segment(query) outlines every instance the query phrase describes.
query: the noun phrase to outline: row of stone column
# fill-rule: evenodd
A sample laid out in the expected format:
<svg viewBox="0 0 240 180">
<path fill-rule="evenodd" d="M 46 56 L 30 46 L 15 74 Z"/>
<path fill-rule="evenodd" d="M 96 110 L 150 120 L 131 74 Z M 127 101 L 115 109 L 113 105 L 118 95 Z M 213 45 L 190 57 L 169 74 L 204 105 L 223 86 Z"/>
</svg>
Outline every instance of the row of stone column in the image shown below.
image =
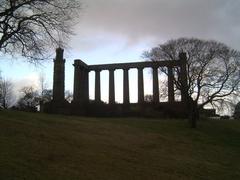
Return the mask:
<svg viewBox="0 0 240 180">
<path fill-rule="evenodd" d="M 89 71 L 76 65 L 77 63 L 75 65 L 74 94 L 74 101 L 77 102 L 84 102 L 89 100 L 89 91 L 88 87 L 89 83 L 88 75 Z M 130 103 L 129 94 L 129 69 L 125 68 L 127 69 L 123 69 L 123 102 L 124 104 L 128 104 Z M 158 71 L 158 67 L 153 67 L 153 102 L 158 104 L 159 100 L 159 86 Z M 115 102 L 115 80 L 114 73 L 115 69 L 109 69 L 109 104 L 114 104 Z M 137 68 L 138 70 L 138 103 L 144 103 L 144 87 L 143 72 L 143 68 Z M 168 101 L 173 103 L 174 99 L 174 89 L 173 80 L 174 80 L 172 67 L 168 67 Z M 95 101 L 100 103 L 101 99 L 101 87 L 100 74 L 100 70 L 95 70 Z"/>
<path fill-rule="evenodd" d="M 127 105 L 130 101 L 129 100 L 129 69 L 123 69 L 123 103 Z M 153 102 L 158 104 L 159 100 L 159 86 L 158 71 L 158 67 L 154 67 L 153 70 Z M 138 103 L 144 103 L 144 89 L 143 72 L 143 68 L 138 68 Z M 168 101 L 173 103 L 174 99 L 174 79 L 172 67 L 168 67 Z M 115 102 L 115 93 L 114 74 L 114 70 L 112 69 L 113 70 L 109 70 L 109 104 L 114 104 Z M 100 72 L 96 70 L 96 75 L 95 94 L 95 100 L 100 100 L 99 96 L 100 92 Z"/>
</svg>

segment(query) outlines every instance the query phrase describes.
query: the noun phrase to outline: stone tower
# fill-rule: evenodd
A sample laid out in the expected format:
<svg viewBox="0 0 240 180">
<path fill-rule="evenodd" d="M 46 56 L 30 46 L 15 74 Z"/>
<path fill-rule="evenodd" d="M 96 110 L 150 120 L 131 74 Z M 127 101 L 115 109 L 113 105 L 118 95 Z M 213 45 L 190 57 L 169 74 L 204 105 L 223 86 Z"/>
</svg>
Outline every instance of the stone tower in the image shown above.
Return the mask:
<svg viewBox="0 0 240 180">
<path fill-rule="evenodd" d="M 53 86 L 53 102 L 58 103 L 64 102 L 65 98 L 64 94 L 65 88 L 65 59 L 63 59 L 63 54 L 64 50 L 61 48 L 57 48 L 56 51 L 56 58 L 54 60 L 54 69 Z"/>
</svg>

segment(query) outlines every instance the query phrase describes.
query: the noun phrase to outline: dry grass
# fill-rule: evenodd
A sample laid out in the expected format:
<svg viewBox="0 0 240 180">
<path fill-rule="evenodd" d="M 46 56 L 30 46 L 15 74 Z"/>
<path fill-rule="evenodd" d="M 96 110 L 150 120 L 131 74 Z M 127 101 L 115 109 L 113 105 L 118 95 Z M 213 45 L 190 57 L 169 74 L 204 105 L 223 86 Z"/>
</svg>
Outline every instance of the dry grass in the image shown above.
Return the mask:
<svg viewBox="0 0 240 180">
<path fill-rule="evenodd" d="M 47 180 L 59 180 L 64 179 L 68 180 L 81 179 L 174 179 L 207 179 L 211 180 L 216 179 L 240 179 L 240 121 L 203 121 L 199 123 L 199 128 L 196 130 L 189 129 L 185 120 L 163 120 L 149 119 L 127 118 L 123 119 L 117 118 L 99 119 L 95 118 L 75 117 L 17 112 L 0 111 L 0 180 L 36 180 L 40 179 Z"/>
</svg>

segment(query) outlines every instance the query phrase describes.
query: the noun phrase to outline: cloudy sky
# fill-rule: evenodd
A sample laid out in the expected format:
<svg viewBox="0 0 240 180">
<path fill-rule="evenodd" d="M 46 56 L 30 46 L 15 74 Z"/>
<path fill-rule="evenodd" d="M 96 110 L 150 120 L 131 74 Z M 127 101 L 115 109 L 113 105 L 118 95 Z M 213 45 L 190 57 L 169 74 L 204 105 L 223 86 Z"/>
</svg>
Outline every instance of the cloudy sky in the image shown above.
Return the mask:
<svg viewBox="0 0 240 180">
<path fill-rule="evenodd" d="M 75 35 L 69 43 L 69 48 L 65 50 L 65 58 L 67 59 L 66 68 L 66 89 L 72 90 L 73 74 L 72 64 L 74 59 L 81 59 L 88 64 L 94 64 L 137 61 L 142 61 L 141 56 L 142 52 L 168 40 L 183 37 L 195 37 L 203 39 L 211 39 L 220 41 L 240 51 L 240 0 L 82 0 L 82 7 L 79 22 L 74 28 Z M 34 80 L 39 72 L 44 71 L 47 76 L 50 89 L 52 85 L 52 61 L 48 61 L 40 68 L 36 68 L 31 65 L 18 62 L 12 62 L 9 61 L 1 63 L 2 74 L 8 78 L 22 81 L 30 77 Z M 131 76 L 135 84 L 135 76 L 136 72 L 133 71 Z M 107 79 L 107 73 L 103 71 L 102 75 L 103 79 Z M 103 80 L 103 86 L 107 86 L 107 82 Z M 117 77 L 120 85 L 121 77 Z M 89 79 L 93 79 L 93 74 L 91 74 Z M 107 93 L 102 96 L 106 99 Z M 149 81 L 146 76 L 146 84 Z M 151 92 L 151 88 L 145 90 Z"/>
<path fill-rule="evenodd" d="M 109 44 L 119 43 L 122 47 L 129 48 L 136 46 L 150 46 L 165 42 L 167 40 L 180 37 L 197 37 L 207 39 L 215 39 L 226 43 L 234 48 L 240 48 L 240 24 L 239 20 L 240 14 L 240 0 L 129 0 L 85 0 L 83 3 L 83 10 L 79 25 L 76 28 L 77 36 L 73 39 L 72 44 L 75 49 L 83 51 L 90 51 L 103 46 L 109 46 Z"/>
</svg>

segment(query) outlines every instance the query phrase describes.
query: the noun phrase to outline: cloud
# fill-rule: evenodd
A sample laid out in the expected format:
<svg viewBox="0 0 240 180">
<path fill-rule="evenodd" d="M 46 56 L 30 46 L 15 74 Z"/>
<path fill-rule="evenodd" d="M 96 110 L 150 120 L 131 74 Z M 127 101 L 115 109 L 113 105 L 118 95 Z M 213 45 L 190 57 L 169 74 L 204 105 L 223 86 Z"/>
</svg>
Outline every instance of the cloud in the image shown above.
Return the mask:
<svg viewBox="0 0 240 180">
<path fill-rule="evenodd" d="M 74 28 L 77 35 L 72 41 L 71 45 L 74 49 L 79 47 L 82 50 L 90 50 L 109 45 L 112 41 L 109 39 L 120 39 L 130 46 L 134 46 L 136 44 L 150 41 L 149 45 L 161 43 L 169 39 L 181 37 L 197 37 L 207 39 L 215 39 L 223 42 L 235 48 L 240 48 L 240 37 L 239 33 L 240 27 L 239 16 L 240 18 L 240 12 L 238 9 L 240 6 L 240 1 L 232 0 L 201 0 L 203 1 L 195 0 L 126 0 L 83 0 L 83 6 L 82 15 L 80 19 L 80 23 Z"/>
<path fill-rule="evenodd" d="M 37 90 L 38 89 L 40 88 L 39 79 L 39 74 L 37 73 L 31 73 L 27 75 L 18 79 L 14 79 L 13 83 L 14 85 L 14 94 L 15 94 L 19 97 L 21 94 L 21 92 L 20 92 L 22 88 L 26 87 L 30 87 L 30 86 Z"/>
</svg>

